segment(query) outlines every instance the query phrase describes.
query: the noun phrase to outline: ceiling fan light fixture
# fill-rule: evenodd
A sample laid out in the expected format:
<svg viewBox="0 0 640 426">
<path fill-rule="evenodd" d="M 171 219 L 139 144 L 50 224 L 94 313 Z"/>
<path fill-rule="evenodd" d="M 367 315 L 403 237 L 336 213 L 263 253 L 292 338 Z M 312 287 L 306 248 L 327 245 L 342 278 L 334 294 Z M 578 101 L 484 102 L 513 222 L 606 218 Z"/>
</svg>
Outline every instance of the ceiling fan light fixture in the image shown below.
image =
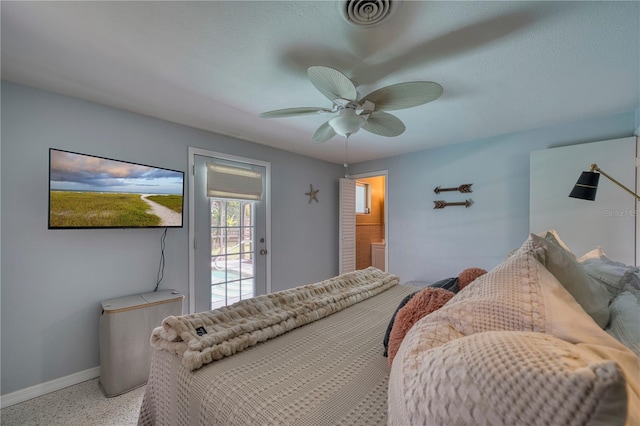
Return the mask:
<svg viewBox="0 0 640 426">
<path fill-rule="evenodd" d="M 400 83 L 378 89 L 359 100 L 355 84 L 343 73 L 333 68 L 324 66 L 310 66 L 307 71 L 308 76 L 314 86 L 326 97 L 334 103 L 331 109 L 320 107 L 301 107 L 281 109 L 260 114 L 263 118 L 287 117 L 315 113 L 338 113 L 338 116 L 325 122 L 317 128 L 312 138 L 313 143 L 323 143 L 337 135 L 348 137 L 358 132 L 361 128 L 370 133 L 386 137 L 393 137 L 398 136 L 406 130 L 404 123 L 397 117 L 384 111 L 387 110 L 398 110 L 415 107 L 438 99 L 443 93 L 442 86 L 434 82 L 424 81 L 419 81 Z"/>
<path fill-rule="evenodd" d="M 357 133 L 367 120 L 356 113 L 352 108 L 345 108 L 340 111 L 338 116 L 331 119 L 328 123 L 338 135 L 347 136 Z"/>
</svg>

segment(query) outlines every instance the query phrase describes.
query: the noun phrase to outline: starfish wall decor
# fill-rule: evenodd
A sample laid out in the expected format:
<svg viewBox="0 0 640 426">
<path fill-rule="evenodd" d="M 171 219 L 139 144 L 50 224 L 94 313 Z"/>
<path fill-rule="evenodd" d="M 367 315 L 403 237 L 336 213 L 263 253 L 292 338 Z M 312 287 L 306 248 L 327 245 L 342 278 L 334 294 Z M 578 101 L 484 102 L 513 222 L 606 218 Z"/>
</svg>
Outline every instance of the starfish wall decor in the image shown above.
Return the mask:
<svg viewBox="0 0 640 426">
<path fill-rule="evenodd" d="M 319 190 L 314 190 L 312 184 L 310 186 L 310 191 L 304 194 L 308 196 L 309 196 L 309 204 L 314 200 L 317 202 L 319 202 L 317 198 L 317 192 L 318 194 Z"/>
</svg>

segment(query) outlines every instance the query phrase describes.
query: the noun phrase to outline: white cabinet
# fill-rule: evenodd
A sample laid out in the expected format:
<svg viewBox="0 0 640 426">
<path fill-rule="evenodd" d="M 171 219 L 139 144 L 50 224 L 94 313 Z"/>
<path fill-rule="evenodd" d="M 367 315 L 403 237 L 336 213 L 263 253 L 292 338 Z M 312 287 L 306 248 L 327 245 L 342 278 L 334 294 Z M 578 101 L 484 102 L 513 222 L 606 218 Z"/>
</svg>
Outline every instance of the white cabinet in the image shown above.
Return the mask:
<svg viewBox="0 0 640 426">
<path fill-rule="evenodd" d="M 385 272 L 386 243 L 382 242 L 377 243 L 371 243 L 371 252 L 372 266 L 381 270 Z"/>
<path fill-rule="evenodd" d="M 182 315 L 182 307 L 184 296 L 175 290 L 164 290 L 160 291 L 129 296 L 108 300 L 102 302 L 102 313 L 100 319 L 100 351 L 101 369 L 100 384 L 105 395 L 109 397 L 118 395 L 145 384 L 148 379 L 150 364 L 150 339 L 153 328 L 161 326 L 163 318 L 172 315 Z"/>
</svg>

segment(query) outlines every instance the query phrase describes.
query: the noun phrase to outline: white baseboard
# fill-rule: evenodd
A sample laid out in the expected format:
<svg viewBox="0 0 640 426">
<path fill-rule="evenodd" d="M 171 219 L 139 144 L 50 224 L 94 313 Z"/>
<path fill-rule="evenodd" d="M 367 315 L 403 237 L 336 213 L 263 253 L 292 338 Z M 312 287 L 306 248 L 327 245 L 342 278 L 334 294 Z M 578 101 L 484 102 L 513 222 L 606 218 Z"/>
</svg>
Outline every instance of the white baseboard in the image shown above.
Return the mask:
<svg viewBox="0 0 640 426">
<path fill-rule="evenodd" d="M 46 382 L 23 389 L 4 395 L 0 396 L 0 409 L 23 402 L 61 389 L 93 379 L 100 376 L 100 366 L 82 371 L 63 377 Z"/>
</svg>

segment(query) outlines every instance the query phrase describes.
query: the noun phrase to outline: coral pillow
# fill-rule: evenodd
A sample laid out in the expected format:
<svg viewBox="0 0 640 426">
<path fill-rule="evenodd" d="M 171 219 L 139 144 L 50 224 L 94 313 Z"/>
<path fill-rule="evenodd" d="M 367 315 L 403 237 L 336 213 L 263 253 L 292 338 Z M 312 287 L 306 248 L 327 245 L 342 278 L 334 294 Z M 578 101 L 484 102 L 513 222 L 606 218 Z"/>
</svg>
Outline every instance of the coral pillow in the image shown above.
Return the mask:
<svg viewBox="0 0 640 426">
<path fill-rule="evenodd" d="M 459 274 L 458 279 L 458 290 L 460 291 L 471 283 L 477 278 L 487 273 L 487 271 L 481 268 L 473 267 L 475 268 L 469 268 L 464 270 Z"/>
<path fill-rule="evenodd" d="M 443 306 L 455 295 L 453 292 L 439 288 L 427 287 L 417 293 L 397 312 L 389 338 L 388 347 L 388 362 L 390 367 L 401 343 L 409 329 L 419 320 L 430 313 L 435 311 Z"/>
<path fill-rule="evenodd" d="M 388 351 L 389 339 L 395 320 L 395 318 L 399 310 L 405 306 L 415 295 L 418 291 L 410 294 L 405 297 L 400 303 L 393 315 L 388 325 L 384 338 L 383 343 L 384 349 L 383 356 L 388 358 Z"/>
</svg>

